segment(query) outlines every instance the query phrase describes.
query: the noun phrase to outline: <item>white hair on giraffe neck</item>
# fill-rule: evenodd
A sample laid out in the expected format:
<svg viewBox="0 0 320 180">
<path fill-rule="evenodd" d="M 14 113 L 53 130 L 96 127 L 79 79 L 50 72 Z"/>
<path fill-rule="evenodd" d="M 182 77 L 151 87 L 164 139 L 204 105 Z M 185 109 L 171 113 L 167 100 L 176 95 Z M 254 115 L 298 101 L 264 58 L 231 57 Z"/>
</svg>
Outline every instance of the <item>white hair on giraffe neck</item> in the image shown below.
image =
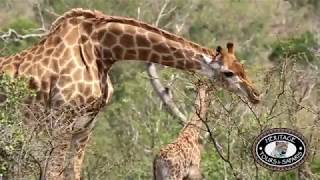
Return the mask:
<svg viewBox="0 0 320 180">
<path fill-rule="evenodd" d="M 211 58 L 210 58 L 206 55 L 202 54 L 202 57 L 205 63 L 207 64 L 211 64 L 212 60 Z"/>
<path fill-rule="evenodd" d="M 214 62 L 214 60 L 208 56 L 204 54 L 200 54 L 200 58 L 199 60 L 201 65 L 201 69 L 199 70 L 197 70 L 197 72 L 206 76 L 210 78 L 212 78 L 219 73 L 220 72 L 218 72 L 221 67 L 221 66 L 218 62 Z"/>
</svg>

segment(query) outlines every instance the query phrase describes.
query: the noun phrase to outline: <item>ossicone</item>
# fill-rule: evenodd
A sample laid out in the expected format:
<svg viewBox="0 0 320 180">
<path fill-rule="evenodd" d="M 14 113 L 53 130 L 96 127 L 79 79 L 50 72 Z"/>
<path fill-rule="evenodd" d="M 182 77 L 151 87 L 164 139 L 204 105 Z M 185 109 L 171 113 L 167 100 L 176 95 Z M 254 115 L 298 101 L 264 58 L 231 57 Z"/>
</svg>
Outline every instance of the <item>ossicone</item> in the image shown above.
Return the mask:
<svg viewBox="0 0 320 180">
<path fill-rule="evenodd" d="M 222 47 L 220 46 L 219 45 L 216 49 L 217 53 L 222 53 Z"/>
<path fill-rule="evenodd" d="M 228 50 L 228 54 L 229 53 L 233 54 L 234 52 L 234 44 L 232 42 L 228 42 L 226 46 Z"/>
</svg>

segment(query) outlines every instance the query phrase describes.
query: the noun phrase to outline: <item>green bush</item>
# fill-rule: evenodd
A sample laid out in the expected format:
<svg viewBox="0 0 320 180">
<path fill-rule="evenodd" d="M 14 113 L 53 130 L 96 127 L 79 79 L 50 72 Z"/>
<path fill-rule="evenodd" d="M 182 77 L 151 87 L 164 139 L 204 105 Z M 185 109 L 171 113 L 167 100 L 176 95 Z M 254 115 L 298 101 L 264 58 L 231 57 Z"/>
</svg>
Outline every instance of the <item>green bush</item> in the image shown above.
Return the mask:
<svg viewBox="0 0 320 180">
<path fill-rule="evenodd" d="M 314 34 L 310 32 L 306 32 L 300 35 L 277 41 L 272 45 L 272 51 L 269 57 L 270 60 L 275 62 L 279 62 L 282 58 L 287 58 L 285 57 L 291 58 L 302 64 L 306 64 L 304 63 L 309 62 L 315 61 L 317 57 L 316 56 L 314 52 L 314 50 L 318 48 L 317 40 Z"/>
<path fill-rule="evenodd" d="M 0 94 L 1 98 L 0 107 L 0 165 L 0 176 L 6 176 L 10 171 L 13 165 L 14 161 L 13 160 L 21 150 L 21 147 L 25 139 L 24 133 L 22 125 L 22 120 L 21 115 L 19 110 L 21 107 L 25 98 L 33 94 L 31 90 L 29 90 L 28 86 L 24 78 L 19 78 L 14 80 L 8 76 L 2 75 L 0 78 Z"/>
</svg>

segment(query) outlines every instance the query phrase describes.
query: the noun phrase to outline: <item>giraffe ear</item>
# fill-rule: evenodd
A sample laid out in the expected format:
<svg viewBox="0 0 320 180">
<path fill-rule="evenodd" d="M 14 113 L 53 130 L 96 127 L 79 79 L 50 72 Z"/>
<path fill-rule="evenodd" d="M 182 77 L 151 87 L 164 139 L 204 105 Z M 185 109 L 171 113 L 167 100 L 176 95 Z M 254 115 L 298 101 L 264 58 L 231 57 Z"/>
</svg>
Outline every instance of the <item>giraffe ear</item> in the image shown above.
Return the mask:
<svg viewBox="0 0 320 180">
<path fill-rule="evenodd" d="M 226 46 L 228 50 L 228 53 L 234 54 L 234 44 L 232 42 L 228 42 Z"/>
<path fill-rule="evenodd" d="M 216 49 L 217 53 L 222 53 L 222 47 L 220 46 L 219 45 Z"/>
</svg>

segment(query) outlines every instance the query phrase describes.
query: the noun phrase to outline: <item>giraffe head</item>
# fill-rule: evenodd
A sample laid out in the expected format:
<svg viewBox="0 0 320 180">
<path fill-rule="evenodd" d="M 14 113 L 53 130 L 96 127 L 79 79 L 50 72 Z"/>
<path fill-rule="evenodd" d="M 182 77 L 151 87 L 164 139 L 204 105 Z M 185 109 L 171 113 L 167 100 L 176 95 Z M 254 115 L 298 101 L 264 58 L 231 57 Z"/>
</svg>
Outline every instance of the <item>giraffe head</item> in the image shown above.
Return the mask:
<svg viewBox="0 0 320 180">
<path fill-rule="evenodd" d="M 234 53 L 234 47 L 233 43 L 227 43 L 226 48 L 223 48 L 219 46 L 217 47 L 215 56 L 212 58 L 207 57 L 206 55 L 202 55 L 202 73 L 206 74 L 210 78 L 218 81 L 218 84 L 227 89 L 241 96 L 245 96 L 251 103 L 255 104 L 259 103 L 260 100 L 258 91 L 256 90 L 244 71 L 244 68 L 237 58 Z"/>
</svg>

